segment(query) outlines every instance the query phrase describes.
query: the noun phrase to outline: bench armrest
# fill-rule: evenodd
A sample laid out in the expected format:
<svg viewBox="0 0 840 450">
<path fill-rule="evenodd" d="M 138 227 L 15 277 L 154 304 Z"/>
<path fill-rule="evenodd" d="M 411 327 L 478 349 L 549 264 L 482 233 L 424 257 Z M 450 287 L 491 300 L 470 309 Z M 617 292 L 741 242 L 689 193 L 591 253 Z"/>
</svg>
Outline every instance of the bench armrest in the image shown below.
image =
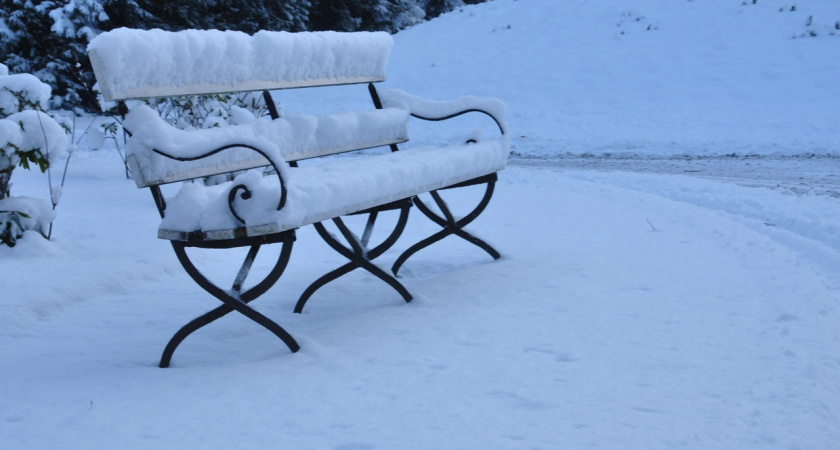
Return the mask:
<svg viewBox="0 0 840 450">
<path fill-rule="evenodd" d="M 214 128 L 202 130 L 180 130 L 167 123 L 152 109 L 145 105 L 137 105 L 126 116 L 122 125 L 133 135 L 127 148 L 128 157 L 132 162 L 135 181 L 139 188 L 259 167 L 271 166 L 280 180 L 280 198 L 276 210 L 282 209 L 286 201 L 287 192 L 285 182 L 288 177 L 287 166 L 278 146 L 243 127 Z M 241 199 L 251 198 L 251 190 L 244 184 L 237 184 L 230 189 L 229 202 L 231 212 L 238 221 L 243 222 L 233 206 L 236 195 L 242 190 Z M 180 164 L 192 164 L 191 170 L 185 171 L 175 167 Z"/>
<path fill-rule="evenodd" d="M 487 115 L 495 121 L 502 135 L 507 135 L 508 129 L 506 114 L 506 104 L 497 98 L 481 98 L 473 96 L 464 96 L 448 101 L 440 101 L 430 100 L 410 94 L 398 89 L 387 89 L 378 93 L 384 108 L 391 107 L 406 110 L 414 117 L 424 120 L 437 121 L 444 120 L 462 115 L 471 112 L 479 112 Z"/>
</svg>

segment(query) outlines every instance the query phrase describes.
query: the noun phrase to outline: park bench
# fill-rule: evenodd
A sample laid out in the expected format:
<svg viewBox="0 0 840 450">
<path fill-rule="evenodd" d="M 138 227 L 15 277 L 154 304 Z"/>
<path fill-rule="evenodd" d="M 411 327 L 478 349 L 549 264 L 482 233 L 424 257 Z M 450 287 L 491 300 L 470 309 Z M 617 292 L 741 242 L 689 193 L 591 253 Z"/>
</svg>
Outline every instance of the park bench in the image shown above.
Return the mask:
<svg viewBox="0 0 840 450">
<path fill-rule="evenodd" d="M 194 331 L 235 310 L 272 332 L 294 353 L 300 346 L 281 326 L 247 305 L 277 282 L 289 262 L 296 229 L 311 224 L 331 247 L 350 261 L 315 280 L 299 298 L 294 311 L 299 312 L 317 289 L 357 268 L 365 269 L 394 288 L 408 302 L 412 295 L 395 277 L 402 264 L 418 251 L 450 235 L 460 236 L 498 259 L 500 253 L 463 229 L 488 206 L 499 171 L 504 168 L 509 150 L 504 104 L 498 100 L 465 96 L 452 101 L 431 101 L 393 89 L 378 91 L 374 84 L 385 80 L 385 67 L 393 42 L 388 33 L 286 32 L 261 31 L 253 35 L 230 31 L 208 30 L 179 31 L 117 29 L 97 36 L 89 45 L 89 54 L 104 104 L 117 102 L 124 129 L 130 134 L 125 156 L 138 188 L 149 188 L 162 218 L 157 237 L 170 241 L 180 263 L 197 284 L 223 304 L 186 324 L 170 340 L 161 356 L 160 367 L 167 367 L 177 346 Z M 261 91 L 269 116 L 232 125 L 202 129 L 178 129 L 145 102 L 151 99 Z M 321 115 L 280 114 L 271 92 L 282 89 L 366 83 L 373 104 L 371 109 Z M 449 146 L 406 148 L 409 116 L 438 122 L 470 112 L 484 113 L 495 121 L 501 137 L 493 139 L 474 138 Z M 210 249 L 249 248 L 229 290 L 212 281 L 197 268 L 187 251 L 188 247 Z M 371 262 L 394 244 L 405 228 L 412 205 L 442 227 L 440 231 L 411 246 L 396 259 L 390 274 Z M 472 185 L 483 186 L 483 195 L 474 210 L 457 219 L 438 191 Z M 283 245 L 270 272 L 248 288 L 243 285 L 261 245 Z M 369 242 L 379 213 L 399 214 L 391 232 L 376 246 Z M 353 233 L 341 216 L 367 214 L 364 230 Z M 324 221 L 332 221 L 346 244 L 325 227 Z M 206 179 L 229 173 L 229 181 L 210 183 Z M 184 181 L 175 194 L 161 186 Z M 437 210 L 417 196 L 429 193 Z M 335 155 L 356 150 L 352 158 Z M 369 151 L 380 146 L 384 151 Z"/>
</svg>

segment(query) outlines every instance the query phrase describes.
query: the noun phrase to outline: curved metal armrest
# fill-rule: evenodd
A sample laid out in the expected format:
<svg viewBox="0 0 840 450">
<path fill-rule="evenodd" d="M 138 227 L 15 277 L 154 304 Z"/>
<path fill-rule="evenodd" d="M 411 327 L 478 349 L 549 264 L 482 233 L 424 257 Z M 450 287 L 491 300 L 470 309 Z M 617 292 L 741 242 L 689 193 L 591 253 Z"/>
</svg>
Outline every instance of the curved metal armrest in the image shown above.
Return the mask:
<svg viewBox="0 0 840 450">
<path fill-rule="evenodd" d="M 233 148 L 244 148 L 258 153 L 267 160 L 279 179 L 281 195 L 277 208 L 278 211 L 285 206 L 287 194 L 286 186 L 281 171 L 269 154 L 265 151 L 249 144 L 228 144 L 205 153 L 189 157 L 171 155 L 159 149 L 152 149 L 153 152 L 167 158 L 179 161 L 195 161 L 206 158 L 226 150 Z M 237 191 L 242 190 L 241 198 L 246 200 L 251 197 L 251 192 L 245 184 L 240 184 L 233 187 L 230 191 L 228 201 L 231 212 L 238 221 L 244 224 L 244 221 L 234 210 L 233 204 Z"/>
<path fill-rule="evenodd" d="M 204 167 L 199 165 L 188 171 L 164 176 L 157 174 L 150 176 L 156 180 L 146 185 L 161 184 L 270 165 L 279 178 L 281 193 L 277 208 L 282 209 L 286 202 L 287 191 L 281 165 L 285 163 L 278 148 L 268 141 L 246 128 L 240 128 L 236 130 L 216 129 L 187 131 L 178 129 L 165 122 L 154 110 L 145 105 L 138 105 L 125 116 L 124 125 L 132 134 L 130 145 L 133 152 L 151 152 L 169 159 L 183 162 L 200 160 L 230 149 L 239 148 L 255 152 L 262 157 L 247 161 L 232 159 L 228 162 L 217 161 Z M 243 198 L 250 197 L 250 192 L 245 185 L 235 187 L 232 191 L 245 190 Z M 225 171 L 226 166 L 231 169 Z"/>
<path fill-rule="evenodd" d="M 412 116 L 423 120 L 436 121 L 442 121 L 468 113 L 473 112 L 483 113 L 493 119 L 499 128 L 502 135 L 507 135 L 508 129 L 506 114 L 506 104 L 497 98 L 481 98 L 473 96 L 464 96 L 448 101 L 440 101 L 430 100 L 410 94 L 398 89 L 389 89 L 379 92 L 383 107 L 392 107 L 407 110 Z"/>
</svg>

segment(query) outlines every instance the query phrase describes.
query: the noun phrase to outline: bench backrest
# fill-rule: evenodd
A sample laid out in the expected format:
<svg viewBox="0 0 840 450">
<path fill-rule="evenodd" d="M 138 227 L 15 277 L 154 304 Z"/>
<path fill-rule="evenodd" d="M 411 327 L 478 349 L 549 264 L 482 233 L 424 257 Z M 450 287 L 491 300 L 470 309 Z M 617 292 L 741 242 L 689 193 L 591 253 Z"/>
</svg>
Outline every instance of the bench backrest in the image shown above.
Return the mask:
<svg viewBox="0 0 840 450">
<path fill-rule="evenodd" d="M 374 82 L 384 81 L 386 64 L 393 42 L 391 36 L 383 32 L 309 32 L 297 33 L 260 31 L 252 35 L 234 31 L 206 30 L 188 30 L 176 32 L 119 28 L 99 35 L 88 46 L 89 55 L 104 101 L 183 95 L 192 95 Z"/>
<path fill-rule="evenodd" d="M 174 96 L 198 95 L 375 82 L 384 81 L 386 64 L 394 41 L 389 34 L 382 32 L 307 32 L 297 33 L 260 31 L 252 35 L 240 32 L 213 30 L 188 30 L 177 32 L 120 28 L 98 35 L 88 46 L 89 55 L 103 98 L 106 102 Z M 353 150 L 400 143 L 407 140 L 407 112 L 381 110 L 362 113 L 345 113 L 322 117 L 285 117 L 268 125 L 260 122 L 228 130 L 209 130 L 196 134 L 175 130 L 150 111 L 134 107 L 124 124 L 128 130 L 141 134 L 130 141 L 127 158 L 138 188 L 264 166 L 270 163 L 261 154 L 245 149 L 234 149 L 195 161 L 177 161 L 154 152 L 158 150 L 171 154 L 169 146 L 195 146 L 195 139 L 208 138 L 213 141 L 202 147 L 208 151 L 226 144 L 248 140 L 270 139 L 272 146 L 281 148 L 283 158 L 289 162 Z M 140 133 L 141 125 L 154 130 Z"/>
<path fill-rule="evenodd" d="M 126 128 L 136 132 L 126 147 L 127 159 L 138 187 L 165 184 L 230 172 L 266 166 L 271 163 L 259 153 L 246 148 L 235 148 L 244 144 L 273 153 L 287 162 L 292 162 L 344 152 L 405 142 L 408 138 L 408 112 L 395 108 L 333 114 L 319 117 L 306 115 L 290 115 L 274 120 L 257 119 L 247 124 L 190 131 L 180 130 L 168 124 L 151 108 L 141 105 L 134 108 L 126 117 L 124 123 Z M 210 152 L 214 149 L 232 145 L 234 148 L 194 160 L 188 159 Z M 158 154 L 155 150 L 187 159 L 177 160 Z"/>
</svg>

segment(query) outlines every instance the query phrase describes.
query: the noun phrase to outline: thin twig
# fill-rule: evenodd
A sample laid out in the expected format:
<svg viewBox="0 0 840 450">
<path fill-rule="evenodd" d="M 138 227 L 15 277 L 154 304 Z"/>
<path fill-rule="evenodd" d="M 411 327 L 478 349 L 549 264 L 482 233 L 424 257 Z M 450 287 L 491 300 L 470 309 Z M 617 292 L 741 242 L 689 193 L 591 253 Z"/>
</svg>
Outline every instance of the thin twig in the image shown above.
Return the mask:
<svg viewBox="0 0 840 450">
<path fill-rule="evenodd" d="M 51 165 L 50 161 L 48 137 L 40 114 L 41 114 L 40 107 L 35 111 L 44 139 L 44 145 L 47 162 L 47 168 L 48 184 L 50 201 L 52 205 L 52 209 L 55 210 L 56 204 L 53 197 L 53 191 L 51 179 Z M 50 241 L 53 225 L 53 221 L 51 220 L 48 232 L 46 238 Z"/>
<path fill-rule="evenodd" d="M 89 131 L 92 127 L 95 121 L 93 119 L 75 143 L 76 146 L 78 146 L 85 135 L 87 135 Z M 75 135 L 76 123 L 76 116 L 74 111 L 73 126 L 73 135 Z M 71 142 L 76 137 L 74 136 L 72 137 L 71 138 Z"/>
</svg>

